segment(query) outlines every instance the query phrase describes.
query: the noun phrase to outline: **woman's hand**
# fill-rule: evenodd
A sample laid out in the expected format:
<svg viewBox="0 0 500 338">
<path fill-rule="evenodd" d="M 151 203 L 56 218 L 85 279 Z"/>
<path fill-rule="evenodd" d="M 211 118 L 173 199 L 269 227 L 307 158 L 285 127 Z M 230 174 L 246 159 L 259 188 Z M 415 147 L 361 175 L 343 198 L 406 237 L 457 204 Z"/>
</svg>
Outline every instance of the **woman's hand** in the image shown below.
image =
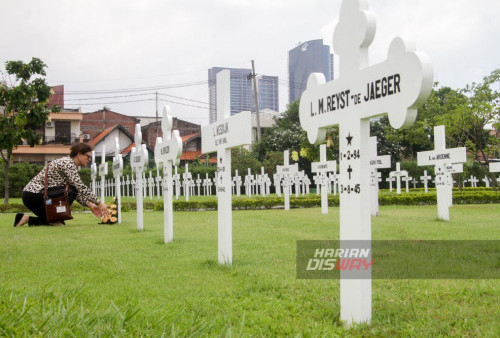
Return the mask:
<svg viewBox="0 0 500 338">
<path fill-rule="evenodd" d="M 92 204 L 94 203 L 89 203 L 88 205 L 93 213 L 96 217 L 101 219 L 102 218 L 105 216 L 109 216 L 109 212 L 105 203 L 104 202 L 100 202 L 98 205 Z"/>
</svg>

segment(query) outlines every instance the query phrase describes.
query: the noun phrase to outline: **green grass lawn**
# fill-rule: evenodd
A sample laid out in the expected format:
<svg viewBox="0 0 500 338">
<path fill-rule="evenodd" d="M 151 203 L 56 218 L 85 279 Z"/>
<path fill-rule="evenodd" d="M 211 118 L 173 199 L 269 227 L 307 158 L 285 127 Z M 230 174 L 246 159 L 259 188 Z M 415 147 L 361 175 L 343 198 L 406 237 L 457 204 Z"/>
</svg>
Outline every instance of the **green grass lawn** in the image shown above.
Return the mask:
<svg viewBox="0 0 500 338">
<path fill-rule="evenodd" d="M 500 336 L 500 280 L 373 280 L 373 308 L 371 324 L 345 328 L 339 320 L 339 280 L 296 280 L 296 240 L 339 239 L 338 208 L 330 208 L 330 215 L 322 215 L 319 208 L 306 209 L 248 211 L 233 211 L 233 266 L 223 268 L 217 264 L 217 212 L 174 212 L 174 243 L 163 244 L 163 212 L 146 212 L 144 216 L 144 232 L 136 231 L 136 212 L 123 213 L 122 225 L 98 225 L 98 220 L 88 213 L 76 213 L 66 227 L 12 228 L 14 214 L 0 214 L 0 336 L 71 336 L 106 335 L 197 336 L 201 335 L 294 336 L 370 335 L 423 336 L 455 335 L 460 336 Z M 451 222 L 436 221 L 437 206 L 381 207 L 381 215 L 372 219 L 372 239 L 437 239 L 500 240 L 500 204 L 453 206 L 450 210 Z"/>
</svg>

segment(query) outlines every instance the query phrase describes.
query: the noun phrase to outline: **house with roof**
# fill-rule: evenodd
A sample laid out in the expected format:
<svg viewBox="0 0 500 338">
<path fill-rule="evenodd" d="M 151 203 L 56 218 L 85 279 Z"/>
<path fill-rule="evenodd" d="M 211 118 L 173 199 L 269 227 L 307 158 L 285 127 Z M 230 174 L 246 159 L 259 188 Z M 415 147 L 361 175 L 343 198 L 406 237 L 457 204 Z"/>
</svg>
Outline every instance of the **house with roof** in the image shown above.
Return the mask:
<svg viewBox="0 0 500 338">
<path fill-rule="evenodd" d="M 80 130 L 80 123 L 83 117 L 83 113 L 78 109 L 66 109 L 61 112 L 55 113 L 49 113 L 49 117 L 44 126 L 36 131 L 42 138 L 40 144 L 34 147 L 27 145 L 20 145 L 13 150 L 12 159 L 13 163 L 22 162 L 27 162 L 44 165 L 58 158 L 69 155 L 71 145 L 82 140 L 82 136 Z"/>
<path fill-rule="evenodd" d="M 83 118 L 81 122 L 81 131 L 84 140 L 90 142 L 104 131 L 117 125 L 119 125 L 131 135 L 135 136 L 135 125 L 141 123 L 138 118 L 121 114 L 113 111 L 108 107 L 104 106 L 103 108 L 97 111 L 83 114 Z"/>
<path fill-rule="evenodd" d="M 193 162 L 199 159 L 203 162 L 205 158 L 201 151 L 201 125 L 196 124 L 173 117 L 172 130 L 178 130 L 182 140 L 183 146 L 183 152 L 180 159 L 180 164 L 181 166 L 187 163 Z M 157 137 L 163 137 L 163 132 L 161 128 L 161 121 L 154 121 L 142 127 L 143 142 L 147 144 L 151 149 L 155 148 Z M 210 163 L 216 163 L 216 158 L 210 159 Z"/>
</svg>

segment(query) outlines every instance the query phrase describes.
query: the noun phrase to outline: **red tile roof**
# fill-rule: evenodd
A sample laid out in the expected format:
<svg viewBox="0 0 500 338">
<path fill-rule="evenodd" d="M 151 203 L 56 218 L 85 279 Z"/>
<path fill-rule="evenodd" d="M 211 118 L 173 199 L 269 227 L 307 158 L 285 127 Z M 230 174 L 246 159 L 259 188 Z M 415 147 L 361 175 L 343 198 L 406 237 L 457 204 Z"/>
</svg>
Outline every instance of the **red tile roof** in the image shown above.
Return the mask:
<svg viewBox="0 0 500 338">
<path fill-rule="evenodd" d="M 186 135 L 181 137 L 182 141 L 182 143 L 185 143 L 189 141 L 194 138 L 199 137 L 201 137 L 201 134 L 199 133 L 193 133 L 195 134 Z"/>
<path fill-rule="evenodd" d="M 92 147 L 93 148 L 104 138 L 109 134 L 116 128 L 119 126 L 117 124 L 104 130 L 99 134 L 89 143 Z"/>
<path fill-rule="evenodd" d="M 183 151 L 180 160 L 189 161 L 195 161 L 198 157 L 204 164 L 205 159 L 201 151 Z M 209 163 L 217 163 L 217 159 L 215 158 L 210 158 L 209 161 Z"/>
</svg>

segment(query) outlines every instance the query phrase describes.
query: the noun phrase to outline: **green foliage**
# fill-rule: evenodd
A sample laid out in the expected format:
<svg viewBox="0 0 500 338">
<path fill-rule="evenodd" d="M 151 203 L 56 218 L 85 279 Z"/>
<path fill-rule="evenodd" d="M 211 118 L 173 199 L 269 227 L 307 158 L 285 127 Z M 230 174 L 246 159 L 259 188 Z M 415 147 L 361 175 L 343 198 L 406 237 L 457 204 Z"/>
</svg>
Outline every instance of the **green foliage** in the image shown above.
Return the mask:
<svg viewBox="0 0 500 338">
<path fill-rule="evenodd" d="M 10 197 L 21 197 L 23 188 L 25 187 L 27 183 L 43 169 L 43 166 L 34 164 L 26 163 L 16 163 L 11 165 L 10 164 L 9 177 L 9 185 Z M 1 192 L 3 192 L 5 184 L 3 175 L 0 178 L 0 186 Z"/>
<path fill-rule="evenodd" d="M 260 175 L 262 163 L 255 157 L 253 153 L 249 151 L 242 147 L 236 147 L 231 150 L 231 162 L 232 176 L 236 175 L 235 174 L 235 170 L 238 170 L 239 175 L 243 177 L 248 174 L 248 168 L 250 168 L 252 172 L 252 175 L 259 173 Z"/>
<path fill-rule="evenodd" d="M 17 146 L 24 143 L 33 146 L 40 142 L 41 137 L 36 130 L 43 126 L 47 118 L 48 114 L 47 104 L 50 94 L 50 86 L 47 85 L 44 78 L 46 65 L 39 58 L 32 58 L 31 62 L 26 63 L 19 61 L 7 61 L 5 65 L 6 73 L 0 84 L 0 124 L 0 149 L 5 150 L 1 152 L 4 168 L 4 203 L 8 203 L 9 195 L 9 184 L 8 175 L 12 152 Z"/>
<path fill-rule="evenodd" d="M 263 161 L 267 152 L 272 151 L 282 152 L 286 150 L 294 150 L 299 151 L 305 138 L 305 133 L 300 126 L 299 115 L 299 101 L 295 101 L 287 106 L 287 110 L 283 113 L 281 118 L 276 119 L 276 125 L 266 129 L 260 140 L 253 145 L 252 152 L 255 153 L 259 161 Z"/>
</svg>

